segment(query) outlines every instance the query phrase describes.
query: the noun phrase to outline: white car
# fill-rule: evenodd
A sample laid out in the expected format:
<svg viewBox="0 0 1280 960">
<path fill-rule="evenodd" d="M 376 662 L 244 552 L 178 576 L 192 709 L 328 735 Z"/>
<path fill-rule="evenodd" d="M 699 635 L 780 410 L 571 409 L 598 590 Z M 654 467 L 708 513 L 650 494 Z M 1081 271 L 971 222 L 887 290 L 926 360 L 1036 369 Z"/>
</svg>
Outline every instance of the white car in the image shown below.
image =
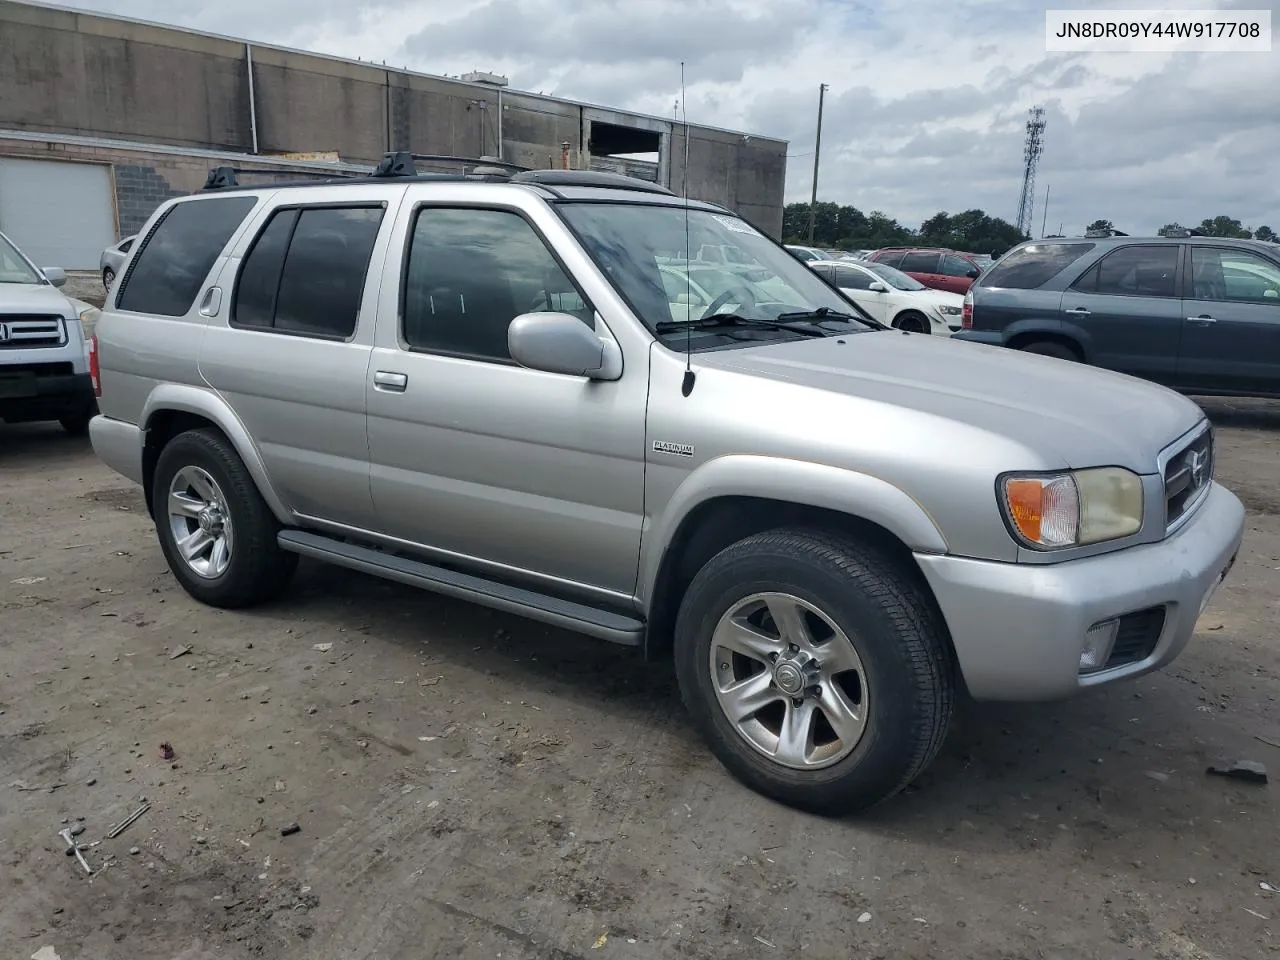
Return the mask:
<svg viewBox="0 0 1280 960">
<path fill-rule="evenodd" d="M 844 261 L 815 261 L 806 264 L 834 285 L 875 319 L 890 326 L 913 332 L 937 334 L 948 336 L 962 328 L 963 295 L 929 288 L 893 267 L 873 261 L 856 262 Z"/>
</svg>

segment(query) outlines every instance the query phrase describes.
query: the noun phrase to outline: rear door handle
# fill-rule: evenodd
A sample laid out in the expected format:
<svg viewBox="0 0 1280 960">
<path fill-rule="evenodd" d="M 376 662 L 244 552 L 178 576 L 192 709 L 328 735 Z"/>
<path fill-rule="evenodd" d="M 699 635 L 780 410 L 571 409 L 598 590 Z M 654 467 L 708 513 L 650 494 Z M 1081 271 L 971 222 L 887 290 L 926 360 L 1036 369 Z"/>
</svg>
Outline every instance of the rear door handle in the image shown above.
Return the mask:
<svg viewBox="0 0 1280 960">
<path fill-rule="evenodd" d="M 221 290 L 219 286 L 214 286 L 207 289 L 201 301 L 198 311 L 202 316 L 213 318 L 217 315 L 220 309 L 221 299 Z"/>
<path fill-rule="evenodd" d="M 1202 316 L 1188 317 L 1187 320 L 1192 323 L 1200 325 L 1209 325 L 1217 322 L 1216 318 L 1206 315 L 1200 315 Z"/>
<path fill-rule="evenodd" d="M 1064 310 L 1064 313 L 1076 316 L 1087 316 L 1091 314 L 1091 311 L 1083 307 L 1077 307 Z"/>
<path fill-rule="evenodd" d="M 387 392 L 405 392 L 407 385 L 407 374 L 381 370 L 374 373 L 374 381 L 375 389 Z"/>
</svg>

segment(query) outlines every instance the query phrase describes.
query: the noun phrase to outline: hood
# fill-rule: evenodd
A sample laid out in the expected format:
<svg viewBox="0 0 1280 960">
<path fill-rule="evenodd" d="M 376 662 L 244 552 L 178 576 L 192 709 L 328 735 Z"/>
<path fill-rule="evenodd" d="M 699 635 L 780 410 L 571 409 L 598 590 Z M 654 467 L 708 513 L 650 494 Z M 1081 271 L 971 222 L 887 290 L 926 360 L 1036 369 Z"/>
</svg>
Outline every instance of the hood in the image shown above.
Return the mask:
<svg viewBox="0 0 1280 960">
<path fill-rule="evenodd" d="M 701 365 L 917 411 L 1006 437 L 1068 468 L 1117 465 L 1142 473 L 1154 473 L 1159 451 L 1200 422 L 1205 415 L 1191 400 L 1163 387 L 1125 375 L 1081 364 L 937 336 L 880 331 L 835 338 L 811 339 L 702 354 L 696 361 Z"/>
<path fill-rule="evenodd" d="M 42 284 L 20 284 L 0 283 L 0 314 L 10 315 L 27 313 L 46 314 L 56 313 L 66 319 L 77 315 L 67 298 L 56 286 Z"/>
</svg>

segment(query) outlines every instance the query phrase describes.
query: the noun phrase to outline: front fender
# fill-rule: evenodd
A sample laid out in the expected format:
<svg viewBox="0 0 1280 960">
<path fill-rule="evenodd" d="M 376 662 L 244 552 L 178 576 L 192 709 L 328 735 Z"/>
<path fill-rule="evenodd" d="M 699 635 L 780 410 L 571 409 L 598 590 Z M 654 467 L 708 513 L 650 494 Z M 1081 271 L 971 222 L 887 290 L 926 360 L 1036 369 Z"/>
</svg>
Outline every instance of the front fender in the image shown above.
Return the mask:
<svg viewBox="0 0 1280 960">
<path fill-rule="evenodd" d="M 640 600 L 647 604 L 652 595 L 663 557 L 684 520 L 700 505 L 721 497 L 753 497 L 833 510 L 873 522 L 891 532 L 915 553 L 946 554 L 947 542 L 926 510 L 905 491 L 875 476 L 825 464 L 754 455 L 732 455 L 713 459 L 695 469 L 683 480 L 645 536 L 641 552 Z"/>
<path fill-rule="evenodd" d="M 227 436 L 248 470 L 268 507 L 279 522 L 287 525 L 294 522 L 292 513 L 273 488 L 260 453 L 247 430 L 231 408 L 222 397 L 210 388 L 183 384 L 161 383 L 153 389 L 144 406 L 140 421 L 145 431 L 149 429 L 153 418 L 161 412 L 178 411 L 199 416 L 212 422 Z"/>
</svg>

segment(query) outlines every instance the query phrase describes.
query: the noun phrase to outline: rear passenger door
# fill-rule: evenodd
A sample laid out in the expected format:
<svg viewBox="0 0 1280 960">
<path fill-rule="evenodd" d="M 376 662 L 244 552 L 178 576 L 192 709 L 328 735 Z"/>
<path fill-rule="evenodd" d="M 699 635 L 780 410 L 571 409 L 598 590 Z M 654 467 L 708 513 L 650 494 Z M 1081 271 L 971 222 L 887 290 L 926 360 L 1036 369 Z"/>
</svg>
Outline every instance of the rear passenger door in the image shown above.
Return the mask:
<svg viewBox="0 0 1280 960">
<path fill-rule="evenodd" d="M 231 405 L 258 447 L 276 493 L 302 518 L 364 529 L 374 523 L 369 477 L 365 395 L 381 267 L 404 186 L 348 186 L 291 192 L 287 201 L 268 205 L 240 241 L 220 280 L 220 317 L 208 326 L 200 356 L 201 374 Z"/>
<path fill-rule="evenodd" d="M 1118 247 L 1092 265 L 1066 289 L 1060 303 L 1064 327 L 1081 331 L 1090 349 L 1090 360 L 1097 365 L 1168 384 L 1176 382 L 1182 323 L 1178 279 L 1180 245 L 1170 244 L 1131 244 Z"/>
<path fill-rule="evenodd" d="M 1251 393 L 1280 393 L 1280 263 L 1244 248 L 1191 244 L 1185 291 L 1182 345 L 1179 360 L 1179 385 L 1190 389 L 1221 390 Z"/>
<path fill-rule="evenodd" d="M 906 254 L 898 268 L 926 286 L 933 288 L 938 288 L 943 279 L 938 273 L 940 256 L 937 252 L 919 251 L 914 251 Z"/>
<path fill-rule="evenodd" d="M 970 261 L 962 257 L 951 254 L 943 254 L 938 268 L 939 282 L 936 288 L 960 294 L 965 294 L 980 273 L 977 267 Z"/>
<path fill-rule="evenodd" d="M 625 373 L 615 382 L 529 370 L 515 363 L 508 352 L 507 329 L 514 316 L 547 310 L 573 314 L 603 337 L 619 338 L 606 327 L 583 283 L 596 283 L 600 299 L 608 296 L 601 279 L 590 274 L 565 225 L 531 193 L 524 207 L 512 207 L 513 192 L 504 188 L 488 206 L 474 187 L 452 193 L 442 186 L 429 202 L 405 208 L 395 238 L 397 257 L 388 262 L 368 389 L 371 480 L 379 533 L 420 547 L 427 555 L 503 581 L 524 581 L 546 592 L 628 604 L 634 593 L 644 506 L 644 446 L 649 346 L 624 352 Z M 575 251 L 582 281 L 553 250 Z"/>
</svg>

